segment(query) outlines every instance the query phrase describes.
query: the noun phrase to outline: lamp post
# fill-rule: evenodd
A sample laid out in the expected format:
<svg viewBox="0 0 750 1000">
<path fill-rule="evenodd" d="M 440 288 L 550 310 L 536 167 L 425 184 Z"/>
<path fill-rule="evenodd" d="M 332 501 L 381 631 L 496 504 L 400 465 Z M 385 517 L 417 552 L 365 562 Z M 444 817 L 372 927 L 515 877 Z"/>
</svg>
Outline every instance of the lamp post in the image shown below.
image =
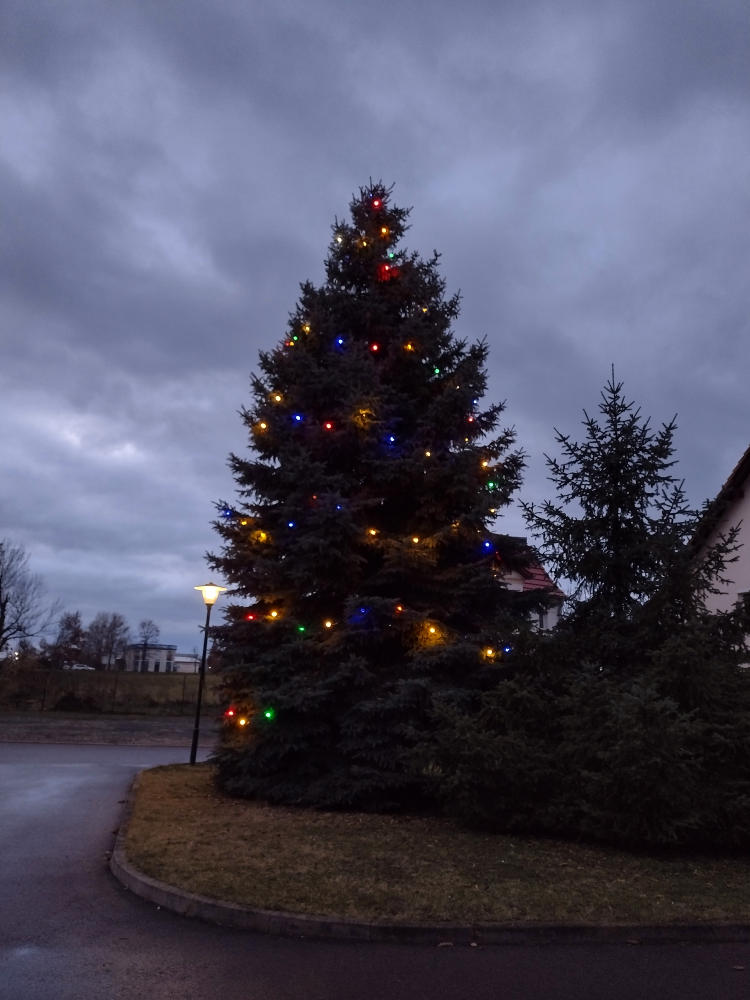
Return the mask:
<svg viewBox="0 0 750 1000">
<path fill-rule="evenodd" d="M 211 608 L 215 603 L 220 593 L 228 589 L 209 582 L 209 584 L 194 587 L 201 592 L 206 608 L 206 620 L 204 630 L 204 637 L 202 657 L 200 668 L 195 719 L 190 756 L 190 764 L 195 765 L 199 733 L 202 697 L 204 683 L 207 653 L 207 648 Z"/>
</svg>

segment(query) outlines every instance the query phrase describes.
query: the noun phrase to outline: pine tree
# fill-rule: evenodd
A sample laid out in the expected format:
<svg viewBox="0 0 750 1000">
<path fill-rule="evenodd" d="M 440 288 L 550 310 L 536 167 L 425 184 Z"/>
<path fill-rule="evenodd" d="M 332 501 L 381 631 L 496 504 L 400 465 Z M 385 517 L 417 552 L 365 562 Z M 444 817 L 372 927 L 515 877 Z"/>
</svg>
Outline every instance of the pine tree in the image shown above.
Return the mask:
<svg viewBox="0 0 750 1000">
<path fill-rule="evenodd" d="M 209 559 L 238 597 L 219 633 L 227 694 L 234 710 L 216 759 L 221 786 L 233 793 L 314 806 L 389 809 L 416 805 L 423 784 L 413 768 L 412 748 L 432 722 L 431 707 L 438 696 L 464 703 L 491 683 L 511 634 L 526 620 L 522 597 L 505 590 L 498 578 L 499 561 L 525 560 L 523 549 L 490 528 L 518 486 L 524 460 L 509 429 L 495 433 L 505 404 L 479 405 L 486 388 L 487 342 L 469 345 L 451 332 L 459 311 L 459 296 L 446 297 L 436 252 L 427 260 L 400 247 L 409 212 L 390 203 L 391 190 L 378 183 L 361 189 L 351 202 L 351 221 L 335 221 L 322 287 L 305 282 L 282 343 L 259 356 L 259 373 L 252 377 L 253 404 L 241 410 L 253 457 L 230 456 L 239 502 L 225 505 L 216 524 L 224 549 Z"/>
<path fill-rule="evenodd" d="M 540 553 L 556 575 L 570 582 L 570 613 L 567 617 L 567 632 L 578 637 L 577 647 L 583 658 L 618 665 L 644 656 L 644 628 L 647 622 L 656 643 L 702 613 L 704 596 L 721 588 L 725 566 L 736 559 L 736 528 L 698 557 L 693 542 L 699 525 L 707 515 L 707 505 L 696 511 L 687 501 L 684 483 L 673 474 L 675 419 L 654 430 L 632 401 L 626 399 L 613 371 L 601 394 L 599 419 L 584 411 L 585 438 L 578 442 L 556 430 L 563 459 L 546 457 L 550 480 L 556 485 L 557 499 L 540 505 L 522 504 L 528 526 L 539 542 Z"/>
</svg>

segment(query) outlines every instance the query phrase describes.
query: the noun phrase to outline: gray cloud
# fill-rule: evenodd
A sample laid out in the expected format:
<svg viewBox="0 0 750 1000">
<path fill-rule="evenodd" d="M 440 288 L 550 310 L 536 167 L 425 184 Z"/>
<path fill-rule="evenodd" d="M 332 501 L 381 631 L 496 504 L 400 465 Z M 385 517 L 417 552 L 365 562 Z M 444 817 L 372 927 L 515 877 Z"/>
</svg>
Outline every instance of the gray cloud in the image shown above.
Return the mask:
<svg viewBox="0 0 750 1000">
<path fill-rule="evenodd" d="M 88 619 L 101 609 L 158 620 L 164 639 L 189 649 L 198 643 L 199 599 L 190 589 L 206 575 L 203 553 L 214 544 L 212 501 L 233 495 L 226 454 L 246 447 L 238 415 L 258 353 L 279 341 L 302 280 L 321 281 L 330 225 L 370 176 L 396 182 L 395 200 L 415 207 L 406 244 L 425 253 L 440 249 L 448 288 L 464 294 L 458 335 L 490 339 L 490 396 L 507 400 L 506 416 L 530 458 L 523 495 L 534 500 L 547 494 L 542 453 L 554 448 L 553 425 L 574 433 L 614 364 L 628 391 L 658 423 L 678 412 L 680 469 L 696 502 L 716 491 L 747 443 L 746 373 L 750 366 L 746 280 L 750 131 L 745 110 L 750 64 L 744 5 L 726 0 L 708 5 L 688 0 L 581 0 L 564 8 L 552 3 L 383 4 L 201 2 L 29 4 L 11 0 L 0 67 L 2 263 L 0 270 L 0 532 L 26 545 L 52 593 Z M 505 518 L 508 530 L 524 531 L 516 513 Z"/>
</svg>

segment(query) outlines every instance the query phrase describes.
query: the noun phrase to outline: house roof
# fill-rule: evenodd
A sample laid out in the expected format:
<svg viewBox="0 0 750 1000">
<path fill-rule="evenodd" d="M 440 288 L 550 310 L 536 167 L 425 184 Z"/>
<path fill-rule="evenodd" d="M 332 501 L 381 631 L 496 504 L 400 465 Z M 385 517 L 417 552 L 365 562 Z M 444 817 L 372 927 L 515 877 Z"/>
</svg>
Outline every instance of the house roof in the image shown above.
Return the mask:
<svg viewBox="0 0 750 1000">
<path fill-rule="evenodd" d="M 504 559 L 499 552 L 495 552 L 495 560 L 501 574 L 514 573 L 521 577 L 522 592 L 546 591 L 550 597 L 561 601 L 565 600 L 565 594 L 553 581 L 539 561 L 534 556 L 534 551 L 528 544 L 525 537 L 505 536 L 506 540 L 514 543 L 515 551 L 511 551 L 510 558 Z"/>
<path fill-rule="evenodd" d="M 549 591 L 550 595 L 564 600 L 565 596 L 561 589 L 555 584 L 541 565 L 537 563 L 532 563 L 527 567 L 520 571 L 523 581 L 523 592 L 541 590 Z"/>
<path fill-rule="evenodd" d="M 719 492 L 715 502 L 720 503 L 724 502 L 728 504 L 737 499 L 743 495 L 743 487 L 750 474 L 750 445 L 737 463 Z"/>
<path fill-rule="evenodd" d="M 744 496 L 744 489 L 746 481 L 750 478 L 750 445 L 737 463 L 715 498 L 707 504 L 706 511 L 694 535 L 693 544 L 698 549 L 707 539 L 722 517 L 733 503 Z"/>
</svg>

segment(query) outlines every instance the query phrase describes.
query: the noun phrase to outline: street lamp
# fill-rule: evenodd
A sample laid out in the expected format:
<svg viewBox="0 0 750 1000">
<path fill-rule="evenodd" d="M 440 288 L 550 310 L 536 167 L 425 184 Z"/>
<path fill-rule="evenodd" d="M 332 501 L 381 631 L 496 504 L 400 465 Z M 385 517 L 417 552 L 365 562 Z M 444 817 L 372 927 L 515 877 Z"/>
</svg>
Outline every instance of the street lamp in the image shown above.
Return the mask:
<svg viewBox="0 0 750 1000">
<path fill-rule="evenodd" d="M 205 674 L 210 615 L 212 607 L 215 603 L 219 595 L 227 589 L 212 583 L 194 587 L 201 592 L 206 608 L 206 620 L 204 630 L 204 637 L 202 659 L 200 667 L 195 719 L 190 756 L 190 765 L 195 764 L 199 734 L 202 697 Z"/>
</svg>

